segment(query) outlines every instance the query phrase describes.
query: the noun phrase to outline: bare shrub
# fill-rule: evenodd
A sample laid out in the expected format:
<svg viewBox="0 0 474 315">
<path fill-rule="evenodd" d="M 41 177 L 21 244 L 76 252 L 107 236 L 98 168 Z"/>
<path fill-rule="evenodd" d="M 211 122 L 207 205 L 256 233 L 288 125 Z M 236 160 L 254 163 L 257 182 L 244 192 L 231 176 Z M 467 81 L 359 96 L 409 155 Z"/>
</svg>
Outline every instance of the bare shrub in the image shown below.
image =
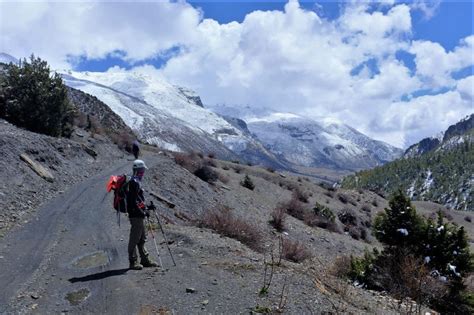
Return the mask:
<svg viewBox="0 0 474 315">
<path fill-rule="evenodd" d="M 87 125 L 87 116 L 85 113 L 78 111 L 75 114 L 73 121 L 73 124 L 78 127 L 81 128 L 85 128 Z"/>
<path fill-rule="evenodd" d="M 219 172 L 218 175 L 218 179 L 224 184 L 228 184 L 230 180 L 231 179 L 227 176 Z"/>
<path fill-rule="evenodd" d="M 453 217 L 451 213 L 448 212 L 450 211 L 442 210 L 441 212 L 444 218 L 446 218 L 446 220 L 451 221 L 453 220 Z"/>
<path fill-rule="evenodd" d="M 135 139 L 135 137 L 124 131 L 123 130 L 120 134 L 116 134 L 112 136 L 112 141 L 122 150 L 124 150 L 128 152 L 131 152 L 132 146 L 132 144 Z"/>
<path fill-rule="evenodd" d="M 396 299 L 396 307 L 401 311 L 411 314 L 420 313 L 423 305 L 428 305 L 434 301 L 441 301 L 447 293 L 447 286 L 431 276 L 429 270 L 422 260 L 411 255 L 400 255 L 399 259 L 388 259 L 379 267 L 383 276 L 379 279 L 388 293 Z"/>
<path fill-rule="evenodd" d="M 337 196 L 339 201 L 340 201 L 344 204 L 350 203 L 351 204 L 355 206 L 358 204 L 351 198 L 351 197 L 347 195 L 342 193 L 338 193 Z"/>
<path fill-rule="evenodd" d="M 354 239 L 357 240 L 361 239 L 361 229 L 358 228 L 354 226 L 348 226 L 350 227 L 346 227 L 349 235 Z"/>
<path fill-rule="evenodd" d="M 221 235 L 236 239 L 254 250 L 259 251 L 262 249 L 262 235 L 257 226 L 233 215 L 232 210 L 224 206 L 223 208 L 211 210 L 206 212 L 198 223 L 198 226 L 211 229 Z"/>
<path fill-rule="evenodd" d="M 175 163 L 186 169 L 192 173 L 196 172 L 201 166 L 201 160 L 193 153 L 188 154 L 186 153 L 175 153 L 174 156 Z"/>
<path fill-rule="evenodd" d="M 271 214 L 271 218 L 269 222 L 277 231 L 281 232 L 285 230 L 285 222 L 287 215 L 286 210 L 282 207 L 281 206 L 277 206 L 272 212 Z"/>
<path fill-rule="evenodd" d="M 92 136 L 96 135 L 94 134 L 98 134 L 102 135 L 105 133 L 102 124 L 101 124 L 99 119 L 94 115 L 87 115 L 88 120 L 88 124 L 87 129 L 91 130 L 90 131 Z"/>
<path fill-rule="evenodd" d="M 307 192 L 300 190 L 302 189 L 296 188 L 293 191 L 293 198 L 295 198 L 302 202 L 307 203 L 309 198 L 309 194 Z"/>
<path fill-rule="evenodd" d="M 309 212 L 305 214 L 304 222 L 309 226 L 313 227 L 317 227 L 328 230 L 329 231 L 337 233 L 340 233 L 339 227 L 335 221 L 314 213 L 310 212 Z"/>
<path fill-rule="evenodd" d="M 194 173 L 195 176 L 208 183 L 213 183 L 218 179 L 218 175 L 216 171 L 205 165 L 197 169 Z"/>
<path fill-rule="evenodd" d="M 294 196 L 293 196 L 289 202 L 288 202 L 284 205 L 283 206 L 286 210 L 288 214 L 300 220 L 304 220 L 305 218 L 305 214 L 307 210 L 303 204 L 299 199 Z"/>
<path fill-rule="evenodd" d="M 217 164 L 216 164 L 215 160 L 208 158 L 206 159 L 205 160 L 205 164 L 211 167 L 217 168 Z"/>
<path fill-rule="evenodd" d="M 331 198 L 333 198 L 334 197 L 334 193 L 331 191 L 325 191 L 324 194 L 325 195 Z"/>
<path fill-rule="evenodd" d="M 347 278 L 349 275 L 351 271 L 351 260 L 350 256 L 337 256 L 333 264 L 330 269 L 330 274 L 331 274 L 339 278 Z"/>
<path fill-rule="evenodd" d="M 275 169 L 271 167 L 267 167 L 266 170 L 271 173 L 275 173 Z"/>
<path fill-rule="evenodd" d="M 368 213 L 371 213 L 371 210 L 370 205 L 364 204 L 363 206 L 362 204 L 361 211 Z"/>
<path fill-rule="evenodd" d="M 340 220 L 344 225 L 349 226 L 356 226 L 357 224 L 357 217 L 352 209 L 346 209 L 342 211 L 338 214 L 339 221 Z"/>
<path fill-rule="evenodd" d="M 312 256 L 311 255 L 311 254 L 307 247 L 302 243 L 298 241 L 292 241 L 287 239 L 283 239 L 282 246 L 282 257 L 287 260 L 292 261 L 296 263 L 299 263 Z"/>
</svg>

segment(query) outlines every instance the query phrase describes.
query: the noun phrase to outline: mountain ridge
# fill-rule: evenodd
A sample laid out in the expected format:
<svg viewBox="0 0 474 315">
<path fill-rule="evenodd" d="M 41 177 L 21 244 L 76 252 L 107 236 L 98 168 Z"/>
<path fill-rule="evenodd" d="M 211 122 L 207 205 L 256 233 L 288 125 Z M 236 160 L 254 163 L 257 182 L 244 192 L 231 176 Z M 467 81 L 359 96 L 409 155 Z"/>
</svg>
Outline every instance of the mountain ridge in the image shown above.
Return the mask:
<svg viewBox="0 0 474 315">
<path fill-rule="evenodd" d="M 372 170 L 362 171 L 350 176 L 345 177 L 342 182 L 342 188 L 364 188 L 386 194 L 392 193 L 398 189 L 402 189 L 412 200 L 423 200 L 436 202 L 457 210 L 467 210 L 474 211 L 474 194 L 473 189 L 474 175 L 474 113 L 459 122 L 450 126 L 443 135 L 442 141 L 437 138 L 426 138 L 408 148 L 403 157 L 399 159 Z"/>
</svg>

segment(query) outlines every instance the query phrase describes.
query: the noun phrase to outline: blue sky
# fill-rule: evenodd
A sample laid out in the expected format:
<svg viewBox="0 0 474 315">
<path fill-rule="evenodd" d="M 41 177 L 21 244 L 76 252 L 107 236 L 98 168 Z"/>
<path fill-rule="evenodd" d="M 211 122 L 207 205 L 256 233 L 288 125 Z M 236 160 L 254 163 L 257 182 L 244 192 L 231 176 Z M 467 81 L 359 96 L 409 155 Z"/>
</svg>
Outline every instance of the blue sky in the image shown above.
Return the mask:
<svg viewBox="0 0 474 315">
<path fill-rule="evenodd" d="M 451 50 L 458 45 L 461 39 L 473 33 L 473 25 L 474 5 L 472 1 L 464 0 L 449 1 L 441 2 L 433 17 L 427 18 L 422 11 L 414 11 L 412 15 L 413 31 L 412 40 L 424 39 L 440 43 L 447 50 Z M 215 20 L 222 24 L 235 21 L 241 23 L 247 14 L 257 10 L 267 11 L 274 10 L 283 11 L 286 1 L 253 1 L 249 0 L 231 1 L 188 1 L 194 8 L 200 8 L 203 12 L 203 17 Z M 128 69 L 138 65 L 149 64 L 162 68 L 170 56 L 145 59 L 139 62 L 129 63 L 120 58 L 111 54 L 104 58 L 96 59 L 88 59 L 82 56 L 73 68 L 78 71 L 105 71 L 111 67 L 116 66 Z M 328 19 L 336 19 L 340 14 L 341 8 L 345 3 L 339 1 L 324 0 L 320 1 L 300 1 L 301 8 L 314 11 Z M 413 68 L 412 58 L 405 54 L 400 58 Z M 473 73 L 473 67 L 464 70 L 463 75 Z M 409 3 L 414 1 L 402 1 Z"/>
<path fill-rule="evenodd" d="M 137 1 L 58 2 L 36 1 L 4 2 L 0 0 L 0 50 L 19 58 L 35 53 L 49 62 L 53 68 L 81 71 L 131 71 L 138 72 L 195 90 L 207 105 L 223 104 L 239 106 L 266 107 L 279 111 L 287 111 L 317 119 L 328 118 L 345 122 L 372 137 L 402 147 L 438 133 L 473 111 L 474 85 L 473 68 L 474 64 L 473 1 L 416 0 L 412 1 L 385 0 L 381 2 L 357 1 L 353 3 L 329 1 L 192 1 L 188 3 L 180 1 L 163 2 Z"/>
</svg>

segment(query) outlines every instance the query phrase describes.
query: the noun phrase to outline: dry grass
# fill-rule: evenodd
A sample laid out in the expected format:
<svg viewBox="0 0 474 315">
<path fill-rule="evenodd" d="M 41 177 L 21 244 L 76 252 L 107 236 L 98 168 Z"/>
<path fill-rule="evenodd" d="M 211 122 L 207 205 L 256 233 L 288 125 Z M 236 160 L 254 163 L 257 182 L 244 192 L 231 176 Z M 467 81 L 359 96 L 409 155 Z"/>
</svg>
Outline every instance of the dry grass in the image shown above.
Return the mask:
<svg viewBox="0 0 474 315">
<path fill-rule="evenodd" d="M 286 211 L 282 206 L 278 206 L 272 211 L 271 215 L 271 219 L 269 222 L 277 231 L 281 232 L 285 230 L 285 222 L 287 215 Z"/>
<path fill-rule="evenodd" d="M 329 271 L 332 275 L 337 277 L 340 278 L 347 278 L 351 270 L 351 260 L 350 256 L 338 256 L 334 261 L 334 262 Z"/>
<path fill-rule="evenodd" d="M 135 137 L 124 131 L 119 134 L 115 134 L 111 135 L 112 141 L 122 150 L 124 150 L 128 152 L 131 152 L 132 146 L 132 144 L 135 139 Z"/>
<path fill-rule="evenodd" d="M 289 200 L 286 204 L 282 205 L 286 210 L 287 213 L 292 216 L 300 220 L 304 221 L 306 215 L 307 209 L 301 201 L 294 195 L 293 195 L 290 201 Z"/>
<path fill-rule="evenodd" d="M 293 198 L 295 198 L 300 201 L 306 203 L 308 203 L 309 198 L 309 194 L 307 192 L 300 190 L 302 189 L 296 188 L 293 191 Z"/>
<path fill-rule="evenodd" d="M 197 169 L 201 167 L 202 163 L 202 162 L 198 155 L 194 153 L 175 153 L 174 156 L 175 163 L 186 169 L 192 173 L 194 173 Z"/>
<path fill-rule="evenodd" d="M 229 237 L 238 240 L 252 249 L 258 251 L 262 251 L 262 242 L 263 238 L 259 228 L 255 225 L 233 215 L 231 209 L 224 207 L 217 209 L 211 210 L 205 213 L 202 218 L 198 223 L 198 226 L 211 229 L 221 235 Z"/>
<path fill-rule="evenodd" d="M 305 224 L 312 227 L 317 227 L 328 230 L 329 231 L 337 233 L 340 233 L 340 229 L 335 221 L 320 214 L 319 214 L 312 212 L 307 212 L 304 219 Z"/>
<path fill-rule="evenodd" d="M 281 254 L 284 259 L 295 262 L 295 263 L 299 263 L 311 257 L 311 254 L 308 248 L 302 243 L 298 241 L 292 241 L 287 239 L 283 239 L 282 242 L 282 252 Z"/>
</svg>

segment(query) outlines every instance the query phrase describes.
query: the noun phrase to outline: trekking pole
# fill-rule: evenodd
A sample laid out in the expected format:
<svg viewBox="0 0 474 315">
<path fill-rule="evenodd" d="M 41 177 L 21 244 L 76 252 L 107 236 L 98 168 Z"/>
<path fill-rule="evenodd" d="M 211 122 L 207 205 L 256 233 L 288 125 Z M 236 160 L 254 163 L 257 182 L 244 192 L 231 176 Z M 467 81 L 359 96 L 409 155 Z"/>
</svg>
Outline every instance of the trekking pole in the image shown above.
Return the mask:
<svg viewBox="0 0 474 315">
<path fill-rule="evenodd" d="M 161 259 L 158 248 L 154 234 L 152 230 L 152 226 L 148 217 L 146 217 L 148 223 L 149 229 L 153 239 L 154 244 L 157 254 L 160 265 L 160 266 L 163 270 L 163 265 Z"/>
<path fill-rule="evenodd" d="M 176 266 L 176 263 L 173 256 L 169 246 L 168 240 L 165 233 L 158 215 L 155 210 L 156 210 L 156 208 L 151 200 L 149 208 L 150 206 L 150 208 L 154 213 L 161 231 L 165 241 L 168 251 L 173 262 L 174 266 Z"/>
</svg>

